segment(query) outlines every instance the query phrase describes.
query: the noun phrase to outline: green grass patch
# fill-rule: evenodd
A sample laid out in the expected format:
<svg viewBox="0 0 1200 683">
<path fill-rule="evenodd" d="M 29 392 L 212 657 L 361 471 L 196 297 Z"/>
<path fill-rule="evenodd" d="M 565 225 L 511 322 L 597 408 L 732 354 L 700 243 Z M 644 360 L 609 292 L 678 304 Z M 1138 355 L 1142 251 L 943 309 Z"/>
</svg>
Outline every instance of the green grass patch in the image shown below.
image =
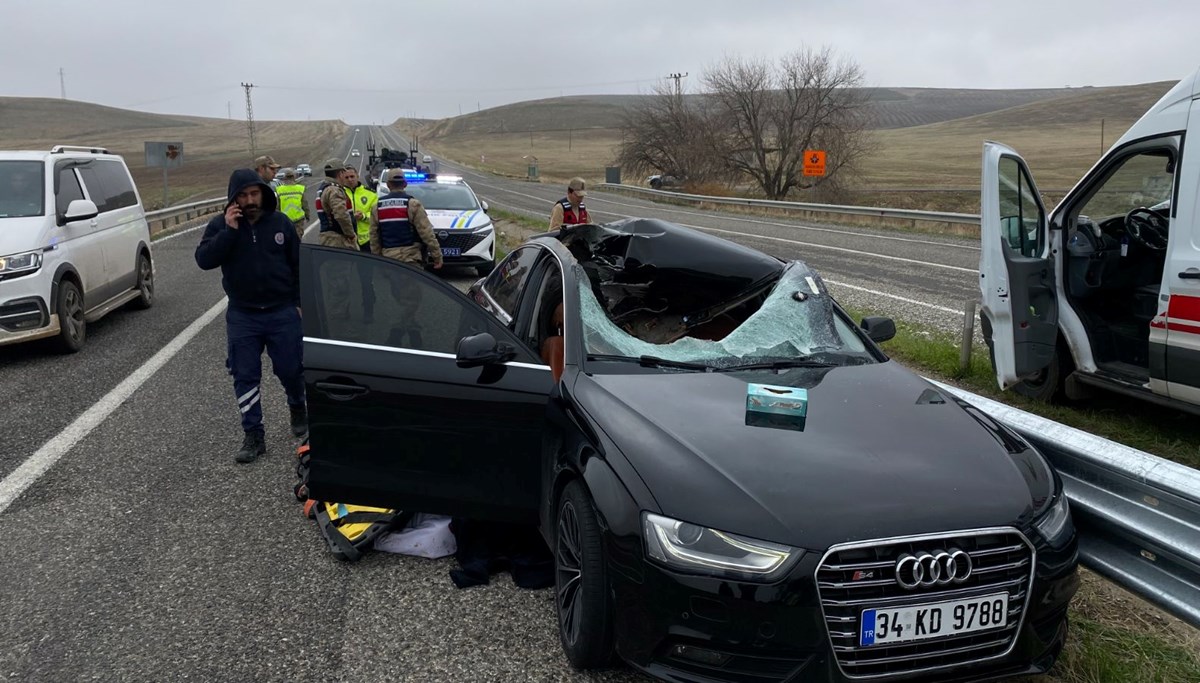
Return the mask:
<svg viewBox="0 0 1200 683">
<path fill-rule="evenodd" d="M 1193 468 L 1200 468 L 1200 441 L 1197 437 L 1194 416 L 1102 391 L 1093 398 L 1068 405 L 1057 405 L 1033 401 L 1012 392 L 1002 392 L 998 389 L 985 346 L 974 344 L 969 365 L 965 371 L 960 368 L 959 340 L 956 335 L 924 326 L 897 320 L 897 336 L 882 345 L 888 355 L 919 373 L 960 387 L 972 392 L 1041 416 L 1168 459 Z M 846 307 L 847 312 L 856 320 L 869 315 L 886 315 L 881 312 Z"/>
<path fill-rule="evenodd" d="M 1168 642 L 1161 637 L 1121 626 L 1106 624 L 1078 614 L 1072 609 L 1070 631 L 1067 644 L 1059 660 L 1049 675 L 1049 679 L 1066 683 L 1193 683 L 1200 680 L 1200 662 L 1194 653 L 1185 648 Z"/>
</svg>

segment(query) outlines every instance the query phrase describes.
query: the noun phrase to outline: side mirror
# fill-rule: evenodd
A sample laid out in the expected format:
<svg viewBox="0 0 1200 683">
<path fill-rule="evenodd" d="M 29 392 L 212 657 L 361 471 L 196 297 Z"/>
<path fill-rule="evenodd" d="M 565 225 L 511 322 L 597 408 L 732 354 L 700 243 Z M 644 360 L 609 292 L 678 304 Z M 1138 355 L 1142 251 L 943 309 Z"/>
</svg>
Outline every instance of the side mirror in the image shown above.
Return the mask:
<svg viewBox="0 0 1200 683">
<path fill-rule="evenodd" d="M 458 344 L 456 352 L 456 360 L 458 367 L 465 368 L 475 367 L 506 362 L 516 357 L 515 349 L 510 344 L 498 342 L 491 333 L 481 333 L 476 335 L 462 338 Z"/>
<path fill-rule="evenodd" d="M 482 201 L 480 202 L 482 210 L 486 213 L 489 211 L 489 207 L 488 203 L 484 200 L 480 200 Z"/>
<path fill-rule="evenodd" d="M 84 220 L 89 220 L 98 216 L 98 208 L 93 201 L 86 199 L 77 199 L 70 202 L 64 217 L 64 222 L 72 222 Z"/>
<path fill-rule="evenodd" d="M 896 335 L 896 327 L 893 319 L 885 317 L 865 317 L 861 323 L 861 327 L 866 333 L 869 338 L 875 342 L 880 343 L 890 340 Z"/>
</svg>

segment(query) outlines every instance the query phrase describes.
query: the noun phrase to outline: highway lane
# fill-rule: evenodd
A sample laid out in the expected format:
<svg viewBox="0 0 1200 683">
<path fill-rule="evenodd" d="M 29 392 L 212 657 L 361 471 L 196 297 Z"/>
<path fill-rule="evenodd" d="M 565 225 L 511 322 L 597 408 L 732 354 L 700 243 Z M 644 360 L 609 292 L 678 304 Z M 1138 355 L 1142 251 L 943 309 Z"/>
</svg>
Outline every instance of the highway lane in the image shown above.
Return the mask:
<svg viewBox="0 0 1200 683">
<path fill-rule="evenodd" d="M 881 311 L 906 320 L 929 324 L 950 331 L 960 327 L 964 302 L 978 300 L 978 239 L 928 235 L 866 228 L 849 228 L 788 219 L 673 206 L 598 190 L 590 190 L 586 202 L 590 213 L 601 222 L 637 216 L 659 218 L 702 230 L 783 258 L 804 260 L 820 272 L 842 303 Z M 437 159 L 440 170 L 462 174 L 481 197 L 494 206 L 542 220 L 548 220 L 551 204 L 565 195 L 565 188 L 484 174 L 443 159 Z M 378 132 L 398 147 L 407 149 L 407 139 L 392 127 L 384 127 Z"/>
</svg>

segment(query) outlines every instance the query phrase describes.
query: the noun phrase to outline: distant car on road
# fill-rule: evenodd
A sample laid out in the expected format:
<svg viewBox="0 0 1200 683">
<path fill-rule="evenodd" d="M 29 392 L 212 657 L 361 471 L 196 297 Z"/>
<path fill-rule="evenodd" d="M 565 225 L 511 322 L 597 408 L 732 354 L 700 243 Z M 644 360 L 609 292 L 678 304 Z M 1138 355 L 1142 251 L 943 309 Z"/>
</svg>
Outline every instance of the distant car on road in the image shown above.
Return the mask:
<svg viewBox="0 0 1200 683">
<path fill-rule="evenodd" d="M 422 159 L 423 164 L 424 163 L 432 163 L 433 160 L 431 155 L 425 154 Z"/>
<path fill-rule="evenodd" d="M 154 303 L 154 275 L 149 228 L 136 187 L 122 157 L 94 147 L 56 146 L 48 152 L 24 151 L 0 152 L 0 345 L 52 337 L 61 351 L 76 352 L 85 344 L 87 325 L 126 304 L 145 310 Z"/>
<path fill-rule="evenodd" d="M 351 156 L 355 157 L 359 157 L 360 153 L 358 149 L 356 148 L 351 150 Z"/>
<path fill-rule="evenodd" d="M 298 164 L 296 171 L 298 176 L 312 176 L 312 170 L 310 165 L 306 163 Z"/>
<path fill-rule="evenodd" d="M 939 681 L 989 680 L 1049 670 L 1067 638 L 1067 606 L 1077 587 L 1077 538 L 1060 478 L 1037 449 L 1009 429 L 889 359 L 876 344 L 896 333 L 891 320 L 870 317 L 857 324 L 834 302 L 819 275 L 801 261 L 785 262 L 752 249 L 660 220 L 632 219 L 604 225 L 575 225 L 526 241 L 464 295 L 431 273 L 348 250 L 302 245 L 301 262 L 304 350 L 312 455 L 308 489 L 321 500 L 538 525 L 553 557 L 558 631 L 566 658 L 577 668 L 605 667 L 617 655 L 642 672 L 669 681 Z M 330 315 L 339 303 L 323 274 L 358 266 L 400 295 L 378 297 L 374 321 Z"/>
</svg>

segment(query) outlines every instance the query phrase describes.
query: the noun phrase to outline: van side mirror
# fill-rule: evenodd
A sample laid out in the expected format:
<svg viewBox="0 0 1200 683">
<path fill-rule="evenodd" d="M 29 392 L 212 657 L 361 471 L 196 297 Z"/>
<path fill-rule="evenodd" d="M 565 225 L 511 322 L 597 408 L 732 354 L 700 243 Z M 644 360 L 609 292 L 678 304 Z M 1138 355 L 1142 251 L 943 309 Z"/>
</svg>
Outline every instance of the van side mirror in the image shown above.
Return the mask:
<svg viewBox="0 0 1200 683">
<path fill-rule="evenodd" d="M 507 362 L 516 357 L 516 351 L 510 344 L 498 342 L 491 333 L 484 333 L 462 338 L 457 345 L 456 360 L 458 367 L 468 368 Z"/>
<path fill-rule="evenodd" d="M 861 327 L 872 341 L 880 343 L 890 340 L 896 335 L 896 327 L 893 319 L 886 317 L 865 317 L 861 322 Z"/>
<path fill-rule="evenodd" d="M 64 221 L 68 223 L 78 221 L 89 220 L 98 216 L 98 208 L 93 201 L 86 199 L 78 199 L 71 201 L 64 215 Z"/>
</svg>

